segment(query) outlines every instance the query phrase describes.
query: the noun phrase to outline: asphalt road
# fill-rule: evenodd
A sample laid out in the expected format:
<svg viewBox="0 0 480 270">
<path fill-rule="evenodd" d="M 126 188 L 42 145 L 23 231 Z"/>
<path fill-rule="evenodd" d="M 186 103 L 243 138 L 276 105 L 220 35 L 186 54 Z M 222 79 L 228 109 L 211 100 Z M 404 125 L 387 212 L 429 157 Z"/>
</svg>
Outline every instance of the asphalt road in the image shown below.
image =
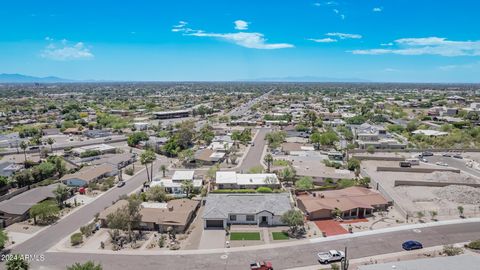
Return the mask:
<svg viewBox="0 0 480 270">
<path fill-rule="evenodd" d="M 255 145 L 251 146 L 249 151 L 243 160 L 241 164 L 236 170 L 241 172 L 242 170 L 245 174 L 250 168 L 261 165 L 261 160 L 263 151 L 266 144 L 265 135 L 271 131 L 271 129 L 269 128 L 260 128 L 253 142 L 254 144 Z"/>
<path fill-rule="evenodd" d="M 147 180 L 146 171 L 142 169 L 142 171 L 128 180 L 126 182 L 125 186 L 119 188 L 115 186 L 104 194 L 99 197 L 94 201 L 80 208 L 73 213 L 63 218 L 55 224 L 44 230 L 28 240 L 14 247 L 11 253 L 28 254 L 40 254 L 48 249 L 93 219 L 95 214 L 100 212 L 110 205 L 119 198 L 119 196 L 130 193 L 138 188 Z M 168 162 L 165 157 L 157 160 L 154 167 L 154 172 L 158 172 L 159 167 L 161 163 L 167 164 Z"/>
<path fill-rule="evenodd" d="M 459 159 L 451 157 L 444 157 L 439 154 L 437 155 L 432 156 L 428 157 L 425 157 L 429 162 L 430 163 L 435 165 L 436 162 L 440 162 L 445 163 L 450 167 L 456 168 L 471 174 L 477 177 L 480 177 L 480 172 L 473 168 L 467 167 L 464 159 Z"/>
<path fill-rule="evenodd" d="M 223 253 L 183 255 L 117 255 L 47 252 L 45 262 L 31 263 L 32 269 L 65 269 L 65 265 L 93 260 L 102 264 L 104 270 L 133 269 L 151 270 L 166 269 L 184 270 L 201 269 L 248 269 L 248 263 L 252 261 L 271 260 L 275 269 L 285 269 L 318 264 L 316 257 L 317 252 L 332 249 L 342 249 L 347 245 L 350 259 L 360 258 L 401 251 L 401 243 L 407 240 L 419 240 L 426 247 L 464 242 L 474 239 L 480 239 L 480 222 L 451 225 L 445 225 L 426 228 L 419 230 L 409 230 L 370 235 L 341 240 L 336 240 L 320 243 L 312 243 L 295 246 Z"/>
<path fill-rule="evenodd" d="M 248 113 L 251 107 L 261 101 L 267 99 L 269 95 L 269 94 L 274 90 L 270 91 L 246 103 L 241 105 L 241 106 L 234 109 L 227 114 L 234 117 L 241 117 Z"/>
</svg>

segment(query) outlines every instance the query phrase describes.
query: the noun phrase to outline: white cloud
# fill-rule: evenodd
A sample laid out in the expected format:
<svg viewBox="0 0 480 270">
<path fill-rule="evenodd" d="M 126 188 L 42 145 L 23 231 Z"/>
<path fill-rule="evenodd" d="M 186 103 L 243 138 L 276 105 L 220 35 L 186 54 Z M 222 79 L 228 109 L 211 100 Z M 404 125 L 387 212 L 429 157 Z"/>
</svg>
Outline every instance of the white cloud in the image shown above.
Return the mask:
<svg viewBox="0 0 480 270">
<path fill-rule="evenodd" d="M 398 69 L 390 68 L 385 68 L 384 71 L 387 72 L 395 72 L 400 71 Z"/>
<path fill-rule="evenodd" d="M 337 9 L 333 9 L 333 12 L 337 14 L 339 14 L 339 10 Z"/>
<path fill-rule="evenodd" d="M 245 21 L 241 20 L 237 20 L 233 23 L 235 24 L 235 29 L 240 30 L 247 30 L 248 28 L 249 23 Z"/>
<path fill-rule="evenodd" d="M 86 59 L 91 59 L 95 57 L 91 52 L 89 48 L 87 48 L 83 42 L 78 42 L 74 44 L 71 43 L 64 38 L 60 43 L 54 43 L 52 38 L 49 38 L 46 40 L 51 41 L 41 53 L 41 57 L 48 59 L 59 61 L 77 60 Z"/>
<path fill-rule="evenodd" d="M 374 12 L 382 12 L 383 11 L 383 7 L 376 7 L 371 10 Z"/>
<path fill-rule="evenodd" d="M 324 35 L 329 36 L 336 37 L 342 39 L 361 39 L 362 37 L 361 35 L 357 34 L 352 34 L 344 33 L 335 32 L 331 33 L 327 33 Z"/>
<path fill-rule="evenodd" d="M 382 43 L 379 45 L 384 46 L 391 46 L 395 45 L 391 42 L 387 43 Z"/>
<path fill-rule="evenodd" d="M 391 54 L 406 55 L 432 55 L 447 56 L 451 57 L 456 56 L 480 56 L 480 41 L 450 41 L 445 38 L 433 37 L 427 37 L 423 38 L 404 38 L 395 40 L 394 44 L 397 48 L 387 49 L 378 49 L 354 50 L 350 52 L 354 54 L 369 55 Z"/>
<path fill-rule="evenodd" d="M 259 33 L 248 33 L 244 32 L 232 33 L 215 33 L 197 32 L 186 34 L 185 35 L 201 37 L 210 37 L 217 38 L 228 41 L 243 47 L 257 49 L 276 49 L 291 48 L 295 46 L 287 43 L 267 43 L 267 39 L 265 39 L 263 34 Z"/>
<path fill-rule="evenodd" d="M 337 42 L 337 40 L 335 39 L 330 38 L 316 39 L 310 38 L 312 39 L 308 39 L 308 40 L 319 43 L 330 43 Z"/>
<path fill-rule="evenodd" d="M 212 33 L 206 32 L 202 30 L 194 30 L 189 28 L 185 28 L 186 24 L 182 27 L 174 27 L 171 31 L 178 32 L 182 32 L 184 36 L 206 37 L 217 38 L 221 40 L 227 41 L 246 48 L 259 49 L 276 49 L 291 48 L 295 46 L 287 43 L 268 43 L 267 40 L 262 33 L 250 32 L 223 33 Z"/>
</svg>

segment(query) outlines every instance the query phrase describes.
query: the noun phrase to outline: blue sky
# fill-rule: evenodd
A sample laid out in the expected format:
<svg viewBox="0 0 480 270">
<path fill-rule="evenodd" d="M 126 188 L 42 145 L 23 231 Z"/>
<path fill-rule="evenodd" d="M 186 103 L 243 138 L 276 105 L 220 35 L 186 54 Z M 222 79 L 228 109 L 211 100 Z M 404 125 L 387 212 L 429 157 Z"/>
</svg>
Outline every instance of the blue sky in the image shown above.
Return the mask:
<svg viewBox="0 0 480 270">
<path fill-rule="evenodd" d="M 179 80 L 218 81 L 281 77 L 310 76 L 337 78 L 355 78 L 373 81 L 412 82 L 480 82 L 480 15 L 480 2 L 471 0 L 368 0 L 322 1 L 318 0 L 204 1 L 185 0 L 179 1 L 95 1 L 17 1 L 2 1 L 0 16 L 0 73 L 19 73 L 37 76 L 56 76 L 73 79 L 174 81 Z"/>
</svg>

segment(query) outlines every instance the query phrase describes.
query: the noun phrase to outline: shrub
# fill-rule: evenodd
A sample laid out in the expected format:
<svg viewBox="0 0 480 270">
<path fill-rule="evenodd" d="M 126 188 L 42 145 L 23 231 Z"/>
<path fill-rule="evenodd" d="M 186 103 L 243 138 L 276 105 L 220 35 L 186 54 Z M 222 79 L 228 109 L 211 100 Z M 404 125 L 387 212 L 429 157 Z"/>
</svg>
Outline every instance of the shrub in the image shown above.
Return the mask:
<svg viewBox="0 0 480 270">
<path fill-rule="evenodd" d="M 267 187 L 261 187 L 257 188 L 256 192 L 261 193 L 271 193 L 273 192 L 271 188 Z"/>
<path fill-rule="evenodd" d="M 76 233 L 72 234 L 70 238 L 71 244 L 73 246 L 75 246 L 81 244 L 83 241 L 83 237 L 82 233 Z"/>
<path fill-rule="evenodd" d="M 130 176 L 132 176 L 134 173 L 133 167 L 130 167 L 125 169 L 125 173 Z"/>
<path fill-rule="evenodd" d="M 463 249 L 459 247 L 456 247 L 452 245 L 445 245 L 443 248 L 443 253 L 447 255 L 448 256 L 454 256 L 459 255 L 463 253 Z"/>
<path fill-rule="evenodd" d="M 480 238 L 479 240 L 471 241 L 467 246 L 468 248 L 476 250 L 480 250 Z"/>
</svg>

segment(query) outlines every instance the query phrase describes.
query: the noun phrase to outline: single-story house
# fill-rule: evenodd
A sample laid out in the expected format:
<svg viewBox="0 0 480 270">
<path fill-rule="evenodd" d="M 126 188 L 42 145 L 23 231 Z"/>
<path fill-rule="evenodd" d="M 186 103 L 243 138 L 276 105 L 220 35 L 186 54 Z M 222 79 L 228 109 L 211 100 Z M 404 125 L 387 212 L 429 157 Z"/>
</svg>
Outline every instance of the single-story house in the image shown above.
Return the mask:
<svg viewBox="0 0 480 270">
<path fill-rule="evenodd" d="M 101 155 L 102 154 L 111 153 L 115 153 L 116 151 L 116 147 L 110 145 L 104 144 L 95 144 L 97 145 L 92 145 L 84 146 L 76 148 L 73 148 L 72 151 L 73 154 L 79 156 L 83 153 L 87 151 L 99 151 Z"/>
<path fill-rule="evenodd" d="M 207 165 L 211 165 L 215 163 L 223 160 L 225 156 L 225 152 L 217 152 L 209 148 L 204 148 L 206 149 L 201 149 L 196 152 L 194 156 L 195 162 L 201 163 Z"/>
<path fill-rule="evenodd" d="M 91 163 L 94 165 L 100 165 L 105 163 L 110 164 L 114 166 L 118 169 L 121 169 L 136 161 L 136 157 L 134 154 L 128 153 L 124 153 L 122 154 L 109 154 L 103 155 L 98 159 L 92 161 Z"/>
<path fill-rule="evenodd" d="M 299 208 L 306 213 L 310 220 L 323 219 L 332 218 L 337 208 L 341 211 L 340 218 L 362 218 L 372 215 L 375 210 L 386 210 L 389 204 L 389 202 L 377 191 L 362 187 L 350 187 L 345 189 L 316 192 L 306 195 L 301 195 L 297 196 L 297 203 Z"/>
<path fill-rule="evenodd" d="M 270 226 L 283 225 L 281 218 L 283 214 L 292 209 L 289 193 L 248 194 L 214 194 L 210 193 L 206 198 L 205 206 L 203 214 L 204 228 L 225 228 L 229 224 L 239 224 L 266 225 Z"/>
<path fill-rule="evenodd" d="M 156 178 L 151 182 L 149 184 L 150 187 L 157 186 L 161 186 L 165 188 L 166 192 L 177 195 L 184 195 L 182 187 L 182 183 L 185 181 L 192 182 L 193 188 L 197 190 L 201 189 L 203 183 L 202 179 L 194 179 L 194 170 L 188 171 L 175 171 L 171 179 L 160 178 Z"/>
<path fill-rule="evenodd" d="M 29 218 L 29 211 L 32 206 L 38 203 L 46 200 L 56 198 L 53 192 L 56 188 L 58 184 L 53 184 L 48 186 L 44 186 L 28 190 L 22 193 L 4 201 L 0 202 L 0 227 L 8 226 L 16 222 L 19 222 Z"/>
<path fill-rule="evenodd" d="M 174 199 L 176 200 L 171 200 L 166 203 L 156 203 L 144 202 L 142 203 L 140 212 L 141 218 L 140 228 L 147 230 L 162 232 L 166 232 L 167 228 L 171 226 L 177 233 L 184 232 L 188 227 L 192 220 L 194 219 L 196 211 L 200 205 L 199 201 L 187 199 Z M 112 213 L 123 207 L 127 207 L 129 201 L 125 200 L 118 200 L 116 203 L 102 211 L 99 216 L 102 226 L 107 226 L 107 216 Z"/>
<path fill-rule="evenodd" d="M 279 180 L 276 175 L 272 173 L 250 174 L 241 174 L 234 171 L 217 171 L 216 173 L 215 184 L 218 189 L 255 189 L 261 187 L 280 188 L 280 184 Z"/>
<path fill-rule="evenodd" d="M 65 185 L 78 187 L 87 186 L 91 182 L 99 180 L 105 177 L 113 176 L 118 173 L 118 169 L 110 164 L 101 164 L 101 165 L 85 167 L 74 173 L 65 175 L 60 179 Z"/>
</svg>

